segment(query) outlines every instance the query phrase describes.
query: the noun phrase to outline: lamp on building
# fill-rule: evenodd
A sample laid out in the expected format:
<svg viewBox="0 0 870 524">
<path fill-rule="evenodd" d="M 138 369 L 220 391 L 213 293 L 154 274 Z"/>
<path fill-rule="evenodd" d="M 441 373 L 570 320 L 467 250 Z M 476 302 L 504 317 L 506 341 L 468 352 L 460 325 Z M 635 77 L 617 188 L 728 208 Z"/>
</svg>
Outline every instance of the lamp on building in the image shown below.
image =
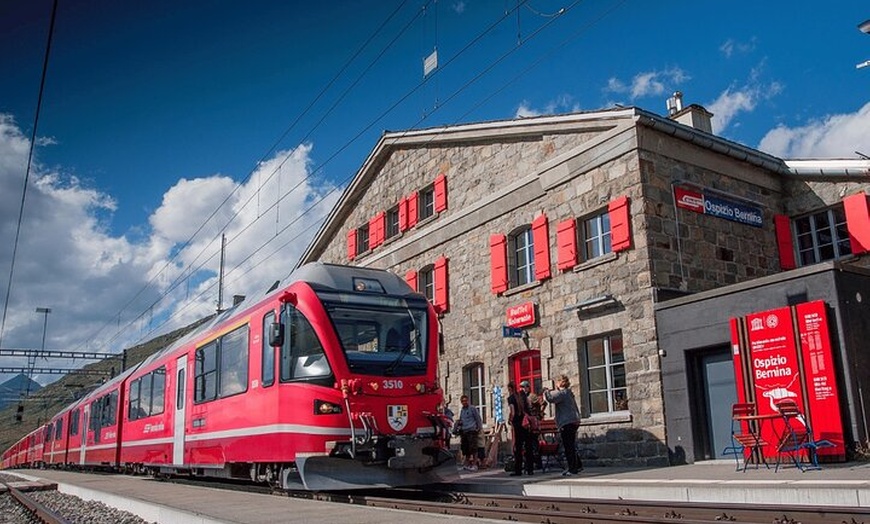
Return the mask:
<svg viewBox="0 0 870 524">
<path fill-rule="evenodd" d="M 564 309 L 564 311 L 577 311 L 582 312 L 594 309 L 607 307 L 616 305 L 618 303 L 617 299 L 610 294 L 606 294 L 592 298 L 586 300 L 570 306 Z"/>
</svg>

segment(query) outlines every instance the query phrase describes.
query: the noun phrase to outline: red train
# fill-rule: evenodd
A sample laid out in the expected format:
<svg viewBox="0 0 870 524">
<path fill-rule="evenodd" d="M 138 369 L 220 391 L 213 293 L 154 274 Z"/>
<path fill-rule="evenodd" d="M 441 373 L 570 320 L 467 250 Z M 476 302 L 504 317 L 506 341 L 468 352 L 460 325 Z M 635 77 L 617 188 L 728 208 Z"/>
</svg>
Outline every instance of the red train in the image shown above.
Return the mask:
<svg viewBox="0 0 870 524">
<path fill-rule="evenodd" d="M 147 360 L 108 381 L 2 454 L 2 467 L 53 465 L 104 467 L 140 472 L 246 479 L 290 489 L 335 489 L 422 484 L 456 479 L 458 469 L 448 449 L 450 422 L 440 411 L 444 395 L 438 384 L 438 322 L 432 305 L 397 276 L 380 270 L 316 263 L 295 270 L 287 284 L 250 307 L 236 306 Z"/>
</svg>

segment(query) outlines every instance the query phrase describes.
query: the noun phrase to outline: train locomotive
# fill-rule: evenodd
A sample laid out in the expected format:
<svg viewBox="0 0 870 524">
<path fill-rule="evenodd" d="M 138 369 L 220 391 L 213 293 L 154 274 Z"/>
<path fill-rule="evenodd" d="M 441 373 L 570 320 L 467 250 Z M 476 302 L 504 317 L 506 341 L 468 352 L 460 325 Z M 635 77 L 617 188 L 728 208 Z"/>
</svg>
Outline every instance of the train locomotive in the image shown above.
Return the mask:
<svg viewBox="0 0 870 524">
<path fill-rule="evenodd" d="M 395 274 L 380 270 L 312 262 L 294 271 L 287 283 L 250 307 L 243 302 L 103 385 L 45 424 L 45 446 L 51 450 L 52 462 L 73 466 L 97 466 L 162 475 L 184 475 L 252 480 L 286 489 L 322 490 L 417 485 L 457 479 L 457 465 L 448 448 L 451 422 L 442 414 L 443 393 L 438 384 L 439 337 L 437 315 L 431 304 Z"/>
</svg>

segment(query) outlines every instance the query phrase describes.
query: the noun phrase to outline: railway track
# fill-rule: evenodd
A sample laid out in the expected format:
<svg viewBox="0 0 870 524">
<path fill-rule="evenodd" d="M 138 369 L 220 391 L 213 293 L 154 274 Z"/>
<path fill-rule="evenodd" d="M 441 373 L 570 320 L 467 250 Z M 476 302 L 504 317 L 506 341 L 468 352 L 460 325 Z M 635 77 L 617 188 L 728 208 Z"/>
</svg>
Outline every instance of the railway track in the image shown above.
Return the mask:
<svg viewBox="0 0 870 524">
<path fill-rule="evenodd" d="M 453 492 L 445 490 L 401 488 L 333 492 L 271 491 L 273 494 L 321 501 L 440 514 L 543 524 L 606 524 L 621 523 L 644 524 L 705 524 L 724 523 L 747 524 L 870 524 L 870 508 L 804 505 L 696 503 L 542 497 Z M 269 492 L 268 488 L 219 483 L 225 489 L 240 489 L 264 493 Z"/>
<path fill-rule="evenodd" d="M 572 499 L 460 493 L 436 493 L 413 490 L 387 490 L 380 492 L 346 494 L 336 493 L 320 493 L 313 496 L 318 500 L 340 502 L 386 508 L 522 522 L 549 524 L 602 524 L 615 523 L 652 524 L 706 524 L 727 522 L 745 524 L 870 524 L 870 508 L 847 508 L 824 506 L 799 506 L 687 503 L 624 500 Z"/>
<path fill-rule="evenodd" d="M 0 480 L 0 493 L 6 493 L 10 498 L 24 510 L 26 519 L 27 518 L 32 522 L 37 522 L 45 524 L 71 524 L 69 520 L 45 506 L 30 495 L 30 493 L 51 490 L 57 490 L 57 483 L 29 482 L 12 482 Z M 14 508 L 6 508 L 4 513 L 21 514 L 20 512 L 16 512 Z"/>
</svg>

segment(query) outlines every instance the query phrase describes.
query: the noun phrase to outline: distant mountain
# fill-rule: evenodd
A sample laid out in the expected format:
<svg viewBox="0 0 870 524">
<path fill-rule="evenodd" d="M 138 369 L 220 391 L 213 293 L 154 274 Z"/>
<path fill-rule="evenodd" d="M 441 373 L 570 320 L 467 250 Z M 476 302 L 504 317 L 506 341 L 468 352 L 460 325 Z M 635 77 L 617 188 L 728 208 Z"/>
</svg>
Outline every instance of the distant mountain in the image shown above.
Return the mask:
<svg viewBox="0 0 870 524">
<path fill-rule="evenodd" d="M 30 379 L 25 374 L 20 374 L 0 385 L 0 410 L 17 402 L 27 390 L 28 384 L 30 384 L 29 392 L 31 395 L 42 388 L 40 384 Z"/>
</svg>

